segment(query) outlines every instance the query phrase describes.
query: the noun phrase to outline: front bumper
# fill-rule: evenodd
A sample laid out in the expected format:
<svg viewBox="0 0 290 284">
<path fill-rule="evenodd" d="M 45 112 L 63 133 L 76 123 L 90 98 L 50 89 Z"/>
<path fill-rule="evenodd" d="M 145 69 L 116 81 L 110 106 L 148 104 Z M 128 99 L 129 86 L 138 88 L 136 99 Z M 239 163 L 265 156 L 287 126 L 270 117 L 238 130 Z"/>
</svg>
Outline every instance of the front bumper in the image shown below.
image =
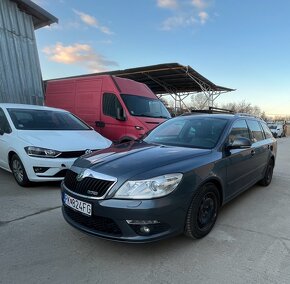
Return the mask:
<svg viewBox="0 0 290 284">
<path fill-rule="evenodd" d="M 133 243 L 142 243 L 155 241 L 183 233 L 186 214 L 186 211 L 182 205 L 169 195 L 163 198 L 148 200 L 133 200 L 105 199 L 99 200 L 80 197 L 67 190 L 63 182 L 62 184 L 62 197 L 63 205 L 62 210 L 65 220 L 74 227 L 84 232 L 98 237 L 117 241 Z M 92 216 L 87 216 L 71 208 L 64 204 L 64 193 L 79 200 L 92 204 Z M 148 225 L 150 232 L 145 234 L 140 231 L 142 225 L 138 225 L 128 224 L 127 220 L 156 220 L 160 223 Z"/>
<path fill-rule="evenodd" d="M 30 181 L 37 182 L 44 181 L 42 182 L 49 181 L 58 181 L 63 180 L 66 172 L 72 165 L 77 158 L 53 158 L 55 159 L 32 157 L 26 155 L 24 160 L 23 158 L 23 163 L 25 167 L 27 175 Z M 43 172 L 36 172 L 34 168 L 48 168 Z"/>
</svg>

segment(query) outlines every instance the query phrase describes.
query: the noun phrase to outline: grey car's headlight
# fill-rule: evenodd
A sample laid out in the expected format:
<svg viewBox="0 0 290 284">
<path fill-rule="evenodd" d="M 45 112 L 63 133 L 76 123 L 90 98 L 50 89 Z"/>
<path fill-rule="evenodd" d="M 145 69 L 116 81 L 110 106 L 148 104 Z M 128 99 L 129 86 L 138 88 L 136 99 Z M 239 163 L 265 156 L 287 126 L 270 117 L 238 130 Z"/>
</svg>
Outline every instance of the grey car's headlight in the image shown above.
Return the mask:
<svg viewBox="0 0 290 284">
<path fill-rule="evenodd" d="M 42 148 L 38 147 L 30 146 L 24 148 L 26 152 L 29 156 L 38 157 L 54 158 L 58 157 L 61 153 L 61 152 L 55 150 Z"/>
<path fill-rule="evenodd" d="M 123 184 L 114 195 L 114 198 L 129 199 L 150 199 L 160 197 L 167 195 L 173 191 L 177 187 L 181 180 L 183 175 L 180 173 L 174 173 L 172 174 L 168 174 L 160 176 L 145 180 L 128 181 Z"/>
</svg>

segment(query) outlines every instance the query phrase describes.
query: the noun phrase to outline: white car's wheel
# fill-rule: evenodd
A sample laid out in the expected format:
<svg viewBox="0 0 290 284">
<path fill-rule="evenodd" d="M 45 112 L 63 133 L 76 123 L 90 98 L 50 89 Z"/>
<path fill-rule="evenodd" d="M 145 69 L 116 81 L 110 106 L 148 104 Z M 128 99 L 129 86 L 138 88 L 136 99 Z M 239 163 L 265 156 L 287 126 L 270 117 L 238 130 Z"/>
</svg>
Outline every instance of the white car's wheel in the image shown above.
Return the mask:
<svg viewBox="0 0 290 284">
<path fill-rule="evenodd" d="M 11 159 L 11 164 L 10 162 L 12 172 L 15 179 L 17 183 L 21 186 L 26 187 L 30 185 L 31 183 L 28 178 L 24 166 L 19 157 L 15 154 L 14 154 Z"/>
</svg>

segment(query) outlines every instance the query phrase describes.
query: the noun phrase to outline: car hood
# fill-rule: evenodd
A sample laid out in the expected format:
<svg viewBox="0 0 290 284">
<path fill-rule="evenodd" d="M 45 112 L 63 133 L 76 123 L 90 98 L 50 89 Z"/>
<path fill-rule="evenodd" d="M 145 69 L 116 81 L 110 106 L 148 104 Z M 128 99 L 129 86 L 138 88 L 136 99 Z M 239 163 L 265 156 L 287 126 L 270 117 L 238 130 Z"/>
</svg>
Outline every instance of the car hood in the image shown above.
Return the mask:
<svg viewBox="0 0 290 284">
<path fill-rule="evenodd" d="M 111 141 L 105 138 L 95 131 L 91 130 L 79 131 L 50 131 L 42 130 L 38 131 L 30 130 L 19 130 L 18 133 L 18 137 L 27 143 L 28 146 L 33 146 L 51 149 L 61 151 L 76 151 L 88 149 L 103 149 L 108 147 L 111 145 Z"/>
<path fill-rule="evenodd" d="M 148 144 L 144 142 L 131 142 L 114 146 L 82 157 L 75 162 L 74 166 L 82 168 L 88 168 L 94 171 L 117 177 L 130 174 L 132 177 L 140 173 L 182 161 L 206 154 L 211 153 L 211 150 L 168 146 Z"/>
<path fill-rule="evenodd" d="M 145 117 L 135 116 L 136 120 L 137 120 L 144 126 L 147 131 L 151 130 L 166 120 L 167 119 L 161 118 Z"/>
</svg>

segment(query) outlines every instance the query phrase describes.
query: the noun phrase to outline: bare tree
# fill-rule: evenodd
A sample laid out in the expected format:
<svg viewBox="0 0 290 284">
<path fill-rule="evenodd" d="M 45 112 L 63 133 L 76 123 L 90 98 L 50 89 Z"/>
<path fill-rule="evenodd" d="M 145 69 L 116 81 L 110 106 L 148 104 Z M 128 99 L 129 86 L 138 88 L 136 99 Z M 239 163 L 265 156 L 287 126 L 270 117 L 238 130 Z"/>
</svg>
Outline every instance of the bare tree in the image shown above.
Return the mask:
<svg viewBox="0 0 290 284">
<path fill-rule="evenodd" d="M 206 95 L 203 93 L 199 93 L 192 95 L 191 98 L 190 108 L 197 110 L 209 109 L 208 108 L 208 104 Z M 214 106 L 218 106 L 215 104 L 214 102 Z"/>
<path fill-rule="evenodd" d="M 258 116 L 262 116 L 263 114 L 265 117 L 265 114 L 261 109 L 259 106 L 253 105 L 250 103 L 244 100 L 240 102 L 233 102 L 225 104 L 222 105 L 222 108 L 231 110 L 236 113 L 246 113 Z"/>
</svg>

